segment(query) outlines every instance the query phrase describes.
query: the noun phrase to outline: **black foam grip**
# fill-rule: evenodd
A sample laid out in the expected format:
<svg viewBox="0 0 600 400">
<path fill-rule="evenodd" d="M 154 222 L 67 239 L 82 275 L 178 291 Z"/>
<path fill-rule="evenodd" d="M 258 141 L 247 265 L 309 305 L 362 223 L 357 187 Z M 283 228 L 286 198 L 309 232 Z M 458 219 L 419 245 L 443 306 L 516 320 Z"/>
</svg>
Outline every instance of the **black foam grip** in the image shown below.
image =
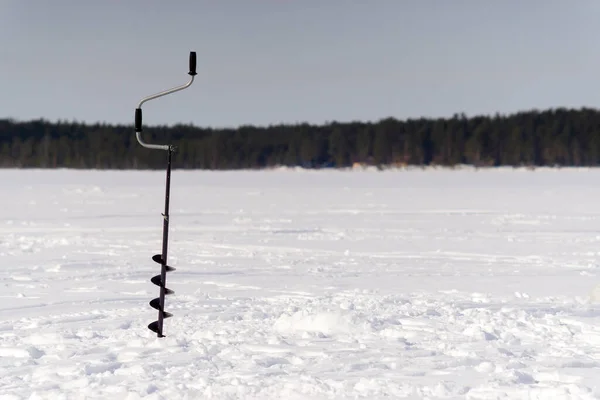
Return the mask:
<svg viewBox="0 0 600 400">
<path fill-rule="evenodd" d="M 136 108 L 135 113 L 135 131 L 137 132 L 141 132 L 142 130 L 142 109 L 140 108 Z"/>
<path fill-rule="evenodd" d="M 197 74 L 196 71 L 196 52 L 190 52 L 189 63 L 189 75 L 193 76 Z"/>
</svg>

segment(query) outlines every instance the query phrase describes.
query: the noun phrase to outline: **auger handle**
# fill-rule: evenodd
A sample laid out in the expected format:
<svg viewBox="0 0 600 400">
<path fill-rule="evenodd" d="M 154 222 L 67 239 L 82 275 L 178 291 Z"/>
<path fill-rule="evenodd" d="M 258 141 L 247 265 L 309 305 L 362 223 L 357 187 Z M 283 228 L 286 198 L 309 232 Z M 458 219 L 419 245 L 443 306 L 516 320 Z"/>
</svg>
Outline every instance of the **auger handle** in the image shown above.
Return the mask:
<svg viewBox="0 0 600 400">
<path fill-rule="evenodd" d="M 197 74 L 196 71 L 196 52 L 192 52 L 194 51 L 190 52 L 189 61 L 189 70 L 188 74 L 191 76 L 195 76 Z"/>
<path fill-rule="evenodd" d="M 138 132 L 142 132 L 142 110 L 141 108 L 137 108 L 135 111 L 135 131 Z"/>
<path fill-rule="evenodd" d="M 136 137 L 139 143 L 144 147 L 152 149 L 165 150 L 171 150 L 174 148 L 170 145 L 166 145 L 150 144 L 143 141 L 141 137 L 142 127 L 142 113 L 141 106 L 146 102 L 184 89 L 188 87 L 193 83 L 196 72 L 196 52 L 190 52 L 189 63 L 189 70 L 188 74 L 191 76 L 190 80 L 186 84 L 166 90 L 144 98 L 140 101 L 135 111 L 135 127 Z"/>
</svg>

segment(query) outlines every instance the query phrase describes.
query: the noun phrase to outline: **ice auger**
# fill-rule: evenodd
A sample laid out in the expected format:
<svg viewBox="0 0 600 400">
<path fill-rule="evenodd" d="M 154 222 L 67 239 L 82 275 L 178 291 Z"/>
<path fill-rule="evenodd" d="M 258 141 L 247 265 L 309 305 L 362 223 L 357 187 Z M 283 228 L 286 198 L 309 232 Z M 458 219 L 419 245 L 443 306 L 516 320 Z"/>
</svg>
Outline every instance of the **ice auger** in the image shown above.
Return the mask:
<svg viewBox="0 0 600 400">
<path fill-rule="evenodd" d="M 142 129 L 142 111 L 141 106 L 146 102 L 184 89 L 188 87 L 193 83 L 196 72 L 196 52 L 190 52 L 189 63 L 189 72 L 190 78 L 189 82 L 184 85 L 169 89 L 144 98 L 140 101 L 135 111 L 135 126 L 136 138 L 141 145 L 146 148 L 167 151 L 166 183 L 165 196 L 165 210 L 163 214 L 163 226 L 162 253 L 153 256 L 152 260 L 161 265 L 161 273 L 151 278 L 151 282 L 160 287 L 159 297 L 155 298 L 150 301 L 150 306 L 158 311 L 158 320 L 153 322 L 148 325 L 149 329 L 156 333 L 158 337 L 164 337 L 163 332 L 163 320 L 172 316 L 172 314 L 164 311 L 165 301 L 165 296 L 175 293 L 166 287 L 166 273 L 176 269 L 167 265 L 168 236 L 169 220 L 169 207 L 171 164 L 172 154 L 175 150 L 175 146 L 167 145 L 150 144 L 143 141 L 141 137 Z"/>
</svg>

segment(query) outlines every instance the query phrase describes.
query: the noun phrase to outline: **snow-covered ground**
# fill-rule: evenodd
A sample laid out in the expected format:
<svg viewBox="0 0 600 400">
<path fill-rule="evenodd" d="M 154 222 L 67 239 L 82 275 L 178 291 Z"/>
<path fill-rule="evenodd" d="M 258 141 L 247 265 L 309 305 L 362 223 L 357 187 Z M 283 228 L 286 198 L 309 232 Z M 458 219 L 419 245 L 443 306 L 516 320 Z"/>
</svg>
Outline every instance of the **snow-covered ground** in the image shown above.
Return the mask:
<svg viewBox="0 0 600 400">
<path fill-rule="evenodd" d="M 157 316 L 148 303 L 159 291 L 149 280 L 161 267 L 150 259 L 161 249 L 164 172 L 0 170 L 0 399 L 269 399 L 420 398 L 495 399 L 502 398 L 591 399 L 600 397 L 600 170 L 462 170 L 358 171 L 294 171 L 284 170 L 227 172 L 173 171 L 169 263 L 178 270 L 168 274 L 167 286 L 176 292 L 167 298 L 166 310 L 175 315 L 165 321 L 165 338 L 159 339 L 147 327 Z"/>
</svg>

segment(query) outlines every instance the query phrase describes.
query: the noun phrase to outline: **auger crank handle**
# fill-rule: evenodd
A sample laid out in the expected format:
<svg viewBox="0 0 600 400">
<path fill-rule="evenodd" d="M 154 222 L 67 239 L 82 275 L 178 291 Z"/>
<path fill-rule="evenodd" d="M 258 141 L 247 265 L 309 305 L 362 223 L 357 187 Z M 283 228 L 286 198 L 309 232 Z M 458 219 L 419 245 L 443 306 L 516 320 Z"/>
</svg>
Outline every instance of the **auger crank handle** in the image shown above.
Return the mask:
<svg viewBox="0 0 600 400">
<path fill-rule="evenodd" d="M 191 78 L 186 84 L 166 90 L 144 98 L 140 101 L 135 111 L 135 127 L 136 137 L 139 143 L 144 147 L 152 149 L 165 150 L 172 150 L 172 145 L 166 145 L 150 144 L 143 141 L 141 137 L 142 127 L 142 105 L 146 102 L 184 89 L 188 87 L 193 83 L 195 75 L 197 75 L 196 70 L 197 59 L 196 58 L 196 52 L 192 51 L 189 57 L 189 70 L 188 74 Z"/>
</svg>

